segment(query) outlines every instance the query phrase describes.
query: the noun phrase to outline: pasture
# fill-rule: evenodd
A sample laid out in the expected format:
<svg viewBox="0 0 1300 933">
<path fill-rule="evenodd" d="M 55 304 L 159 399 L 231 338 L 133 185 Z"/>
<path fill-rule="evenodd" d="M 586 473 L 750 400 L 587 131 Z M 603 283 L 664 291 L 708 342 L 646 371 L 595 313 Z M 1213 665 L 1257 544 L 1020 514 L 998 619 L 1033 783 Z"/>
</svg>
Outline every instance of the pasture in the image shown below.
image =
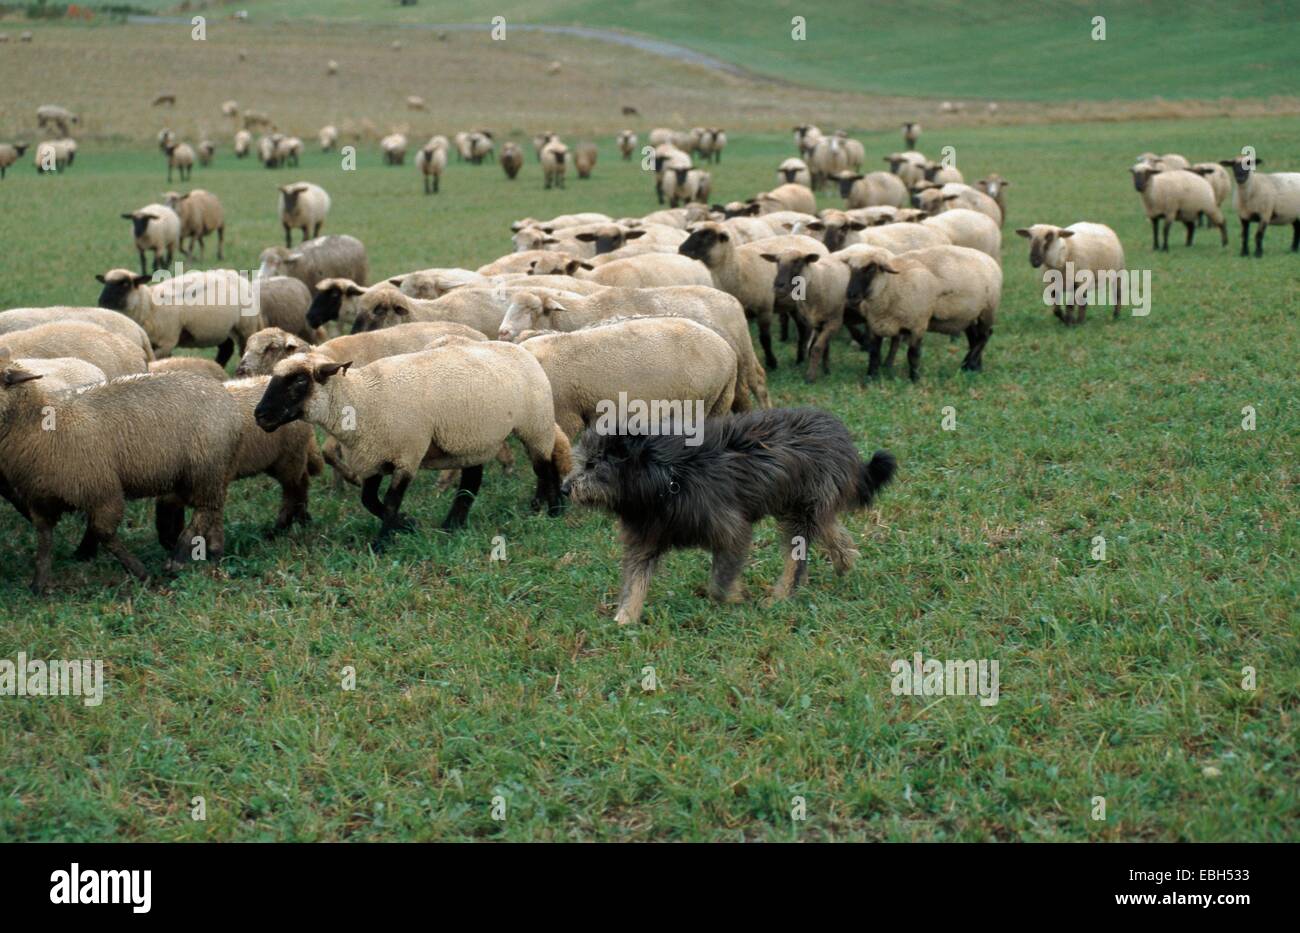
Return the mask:
<svg viewBox="0 0 1300 933">
<path fill-rule="evenodd" d="M 837 338 L 830 375 L 808 386 L 787 342 L 768 381 L 775 404 L 822 406 L 846 421 L 864 452 L 886 446 L 899 458 L 900 474 L 869 511 L 847 517 L 864 559 L 842 579 L 815 550 L 808 585 L 783 604 L 763 600 L 782 563 L 773 524 L 759 526 L 743 604 L 717 608 L 702 597 L 709 562 L 702 552 L 673 553 L 656 578 L 641 625 L 615 627 L 619 546 L 609 517 L 574 509 L 553 520 L 527 510 L 532 477 L 522 456 L 512 477 L 490 464 L 467 529 L 453 537 L 436 529 L 451 500 L 423 473 L 404 506 L 419 527 L 378 556 L 366 547 L 376 526 L 352 490 L 313 483 L 310 527 L 274 541 L 264 539 L 280 493 L 266 477 L 231 487 L 223 564 L 138 586 L 110 559 L 72 561 L 81 520 L 67 517 L 57 531 L 53 595 L 27 592 L 34 534 L 12 509 L 0 515 L 0 657 L 104 658 L 108 685 L 99 708 L 72 699 L 0 700 L 0 840 L 1295 840 L 1299 672 L 1296 350 L 1300 345 L 1300 256 L 1289 252 L 1290 228 L 1271 229 L 1262 259 L 1239 259 L 1236 217 L 1225 248 L 1210 229 L 1156 254 L 1127 168 L 1143 149 L 1217 161 L 1253 145 L 1272 171 L 1300 171 L 1296 123 L 1264 116 L 1257 99 L 1243 116 L 1095 122 L 1030 101 L 1003 126 L 974 115 L 928 128 L 918 147 L 931 154 L 950 144 L 968 180 L 995 170 L 1014 182 L 1003 237 L 1004 296 L 982 374 L 957 371 L 964 343 L 928 337 L 918 385 L 896 373 L 869 385 L 865 353 Z M 325 231 L 363 239 L 376 277 L 434 265 L 476 267 L 508 251 L 511 220 L 588 209 L 629 216 L 655 209 L 652 176 L 616 157 L 614 131 L 708 120 L 737 128 L 714 176 L 713 202 L 773 187 L 777 162 L 794 153 L 788 126 L 806 119 L 853 127 L 871 162 L 900 147 L 895 118 L 907 104 L 847 92 L 938 94 L 943 72 L 906 82 L 845 84 L 790 68 L 798 87 L 683 70 L 661 80 L 662 59 L 553 35 L 511 39 L 486 69 L 459 35 L 436 57 L 456 87 L 437 95 L 382 67 L 391 32 L 376 26 L 348 34 L 363 63 L 336 95 L 322 90 L 323 37 L 342 42 L 337 26 L 318 24 L 284 48 L 303 77 L 273 92 L 184 77 L 175 119 L 145 107 L 158 82 L 131 86 L 128 63 L 168 27 L 42 28 L 49 80 L 1 95 L 0 142 L 13 137 L 39 101 L 63 95 L 94 115 L 75 166 L 58 177 L 39 177 L 24 160 L 0 184 L 0 307 L 95 303 L 98 273 L 137 262 L 122 214 L 171 187 L 151 135 L 167 121 L 194 139 L 204 126 L 223 147 L 189 184 L 218 193 L 228 215 L 225 267 L 256 269 L 259 250 L 280 240 L 274 187 L 300 179 L 325 185 L 335 202 Z M 1085 219 L 1113 226 L 1133 268 L 1151 270 L 1152 312 L 1145 318 L 1092 311 L 1085 326 L 1066 330 L 1051 315 L 1014 227 Z M 509 183 L 498 166 L 450 163 L 441 195 L 424 197 L 414 167 L 383 167 L 374 141 L 362 141 L 355 173 L 313 145 L 315 127 L 408 93 L 425 93 L 433 112 L 408 115 L 390 104 L 376 123 L 409 122 L 413 139 L 481 124 L 525 143 L 524 173 Z M 914 656 L 1000 660 L 1001 701 L 894 696 L 890 664 Z M 272 171 L 232 157 L 218 105 L 228 95 L 275 112 L 309 143 L 300 168 Z M 545 124 L 601 147 L 595 177 L 549 193 L 525 138 Z M 236 43 L 220 33 L 203 49 L 165 46 L 178 61 L 197 54 L 209 76 L 222 73 L 236 44 L 270 54 L 276 32 L 250 24 Z M 555 94 L 509 81 L 508 67 L 555 58 L 592 65 L 566 67 Z M 132 502 L 122 533 L 129 548 L 157 568 L 151 504 Z M 581 106 L 605 67 L 619 69 L 598 113 Z M 0 88 L 35 65 L 0 46 Z M 1011 87 L 1016 71 L 1000 57 L 991 64 L 991 88 Z M 1192 63 L 1204 98 L 1221 64 Z M 645 119 L 618 117 L 617 101 L 634 92 Z M 1256 97 L 1294 89 L 1294 82 L 1247 89 Z M 793 797 L 806 799 L 807 821 L 790 820 Z M 194 796 L 206 798 L 207 820 L 189 818 Z M 1257 689 L 1241 689 L 1244 666 L 1257 670 Z M 492 819 L 492 798 L 506 799 L 507 819 Z M 1095 796 L 1107 798 L 1106 819 L 1092 819 Z M 1107 539 L 1106 560 L 1092 559 L 1096 535 Z M 104 76 L 93 88 L 70 63 Z M 587 5 L 560 12 L 594 23 Z M 669 15 L 663 35 L 685 41 Z"/>
</svg>

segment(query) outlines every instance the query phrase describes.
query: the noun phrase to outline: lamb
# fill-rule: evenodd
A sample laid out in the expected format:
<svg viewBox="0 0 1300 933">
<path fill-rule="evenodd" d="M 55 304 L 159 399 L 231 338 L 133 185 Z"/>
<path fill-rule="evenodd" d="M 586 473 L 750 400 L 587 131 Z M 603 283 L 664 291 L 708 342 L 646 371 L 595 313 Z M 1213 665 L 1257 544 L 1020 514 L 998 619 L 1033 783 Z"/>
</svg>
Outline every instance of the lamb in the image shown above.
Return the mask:
<svg viewBox="0 0 1300 933">
<path fill-rule="evenodd" d="M 680 408 L 713 416 L 726 414 L 732 406 L 737 367 L 736 355 L 725 340 L 710 329 L 689 319 L 670 317 L 637 317 L 594 325 L 567 333 L 549 333 L 529 338 L 519 345 L 538 360 L 550 383 L 557 427 L 571 438 L 596 421 L 609 403 L 680 403 Z"/>
<path fill-rule="evenodd" d="M 416 156 L 416 165 L 423 179 L 424 191 L 425 195 L 439 192 L 441 174 L 445 169 L 447 161 L 447 153 L 445 148 L 428 144 L 419 150 Z"/>
<path fill-rule="evenodd" d="M 14 144 L 0 144 L 0 179 L 4 178 L 6 170 L 17 162 L 17 160 L 23 156 L 28 148 L 27 144 L 19 143 Z"/>
<path fill-rule="evenodd" d="M 384 165 L 404 165 L 408 143 L 407 137 L 399 132 L 384 137 L 380 142 Z"/>
<path fill-rule="evenodd" d="M 690 238 L 678 249 L 681 254 L 703 262 L 712 274 L 715 287 L 738 299 L 747 314 L 757 320 L 760 343 L 763 349 L 765 366 L 769 369 L 777 368 L 778 364 L 771 345 L 771 324 L 776 305 L 773 289 L 775 268 L 760 257 L 761 253 L 775 251 L 789 246 L 804 247 L 811 252 L 828 252 L 823 244 L 814 239 L 802 236 L 776 237 L 742 245 L 736 245 L 730 232 L 720 223 L 711 221 L 695 225 L 690 232 Z"/>
<path fill-rule="evenodd" d="M 167 145 L 164 150 L 168 159 L 168 184 L 172 182 L 173 168 L 179 173 L 181 181 L 186 181 L 190 178 L 195 158 L 195 153 L 192 147 L 185 143 Z"/>
<path fill-rule="evenodd" d="M 309 343 L 279 328 L 269 327 L 252 334 L 236 370 L 236 377 L 270 375 L 279 362 L 295 354 L 313 353 L 337 362 L 349 362 L 358 367 L 365 366 L 379 359 L 422 350 L 432 342 L 444 336 L 459 336 L 476 341 L 488 340 L 487 336 L 467 326 L 458 323 L 445 321 L 408 323 L 369 332 L 340 336 L 314 347 Z"/>
<path fill-rule="evenodd" d="M 868 376 L 879 375 L 881 341 L 886 337 L 903 337 L 908 343 L 909 378 L 918 381 L 921 344 L 927 330 L 947 334 L 966 333 L 969 347 L 961 369 L 975 372 L 982 368 L 982 353 L 993 331 L 993 323 L 1001 295 L 1002 275 L 999 263 L 980 251 L 954 246 L 939 246 L 897 255 L 878 247 L 858 246 L 844 260 L 850 270 L 846 299 L 849 306 L 862 309 L 870 331 Z"/>
<path fill-rule="evenodd" d="M 323 188 L 309 182 L 299 182 L 280 187 L 279 212 L 280 220 L 285 232 L 286 248 L 292 246 L 291 230 L 301 229 L 303 242 L 319 237 L 331 205 L 330 197 Z"/>
<path fill-rule="evenodd" d="M 618 135 L 616 143 L 624 161 L 630 161 L 633 153 L 637 147 L 638 138 L 636 133 L 631 130 L 623 130 Z"/>
<path fill-rule="evenodd" d="M 1113 318 L 1119 318 L 1122 299 L 1125 263 L 1123 249 L 1118 237 L 1110 227 L 1100 224 L 1082 222 L 1063 228 L 1047 224 L 1038 224 L 1016 230 L 1017 234 L 1030 240 L 1030 266 L 1044 269 L 1043 281 L 1048 284 L 1050 270 L 1064 276 L 1073 270 L 1074 283 L 1057 282 L 1062 289 L 1061 302 L 1054 309 L 1055 315 L 1067 326 L 1084 323 L 1087 301 L 1095 294 L 1099 299 L 1111 293 L 1114 298 Z M 1073 317 L 1070 306 L 1065 306 L 1063 289 L 1066 284 L 1073 284 L 1075 300 Z M 1113 291 L 1107 293 L 1105 281 Z"/>
<path fill-rule="evenodd" d="M 224 549 L 222 511 L 240 440 L 242 420 L 238 405 L 225 389 L 206 378 L 181 372 L 121 379 L 69 392 L 45 390 L 38 375 L 10 364 L 0 374 L 0 471 L 26 509 L 38 535 L 32 590 L 40 594 L 49 588 L 54 527 L 63 513 L 75 511 L 87 514 L 87 534 L 77 554 L 89 557 L 102 543 L 136 579 L 148 579 L 147 570 L 117 536 L 127 498 L 172 496 L 179 507 L 190 506 L 196 510 L 188 526 L 163 543 L 172 552 L 166 569 L 175 569 L 189 560 L 197 542 L 203 542 L 207 560 L 219 561 Z M 56 415 L 58 430 L 41 430 L 46 411 Z"/>
<path fill-rule="evenodd" d="M 557 139 L 550 142 L 543 146 L 541 152 L 541 161 L 544 177 L 544 190 L 548 190 L 554 187 L 564 189 L 568 152 L 568 147 Z"/>
<path fill-rule="evenodd" d="M 278 363 L 255 413 L 258 424 L 267 432 L 299 419 L 318 425 L 339 441 L 348 470 L 362 482 L 362 504 L 383 522 L 374 546 L 381 551 L 395 533 L 413 527 L 400 510 L 407 487 L 420 468 L 461 468 L 460 486 L 442 528 L 452 530 L 463 526 L 482 479 L 482 465 L 494 457 L 508 436 L 517 436 L 530 456 L 538 482 L 533 504 L 545 504 L 553 516 L 562 512 L 558 478 L 570 468 L 570 444 L 555 423 L 555 410 L 546 376 L 536 358 L 520 347 L 499 342 L 473 342 L 450 336 L 419 352 L 388 357 L 349 372 L 349 365 L 312 354 L 296 355 Z M 392 476 L 382 502 L 378 489 L 385 473 Z"/>
<path fill-rule="evenodd" d="M 146 272 L 145 252 L 153 252 L 153 271 L 172 265 L 175 252 L 179 247 L 182 225 L 179 215 L 169 206 L 154 203 L 130 213 L 125 213 L 120 216 L 132 222 L 134 242 L 138 251 L 142 275 Z"/>
<path fill-rule="evenodd" d="M 677 254 L 651 253 L 621 259 L 598 266 L 556 253 L 549 262 L 542 260 L 536 261 L 529 273 L 536 275 L 567 275 L 608 286 L 632 288 L 648 288 L 691 285 L 712 286 L 713 281 L 708 269 L 695 260 Z"/>
<path fill-rule="evenodd" d="M 336 126 L 330 124 L 321 128 L 318 134 L 318 138 L 320 146 L 322 152 L 331 152 L 337 147 L 339 132 Z"/>
<path fill-rule="evenodd" d="M 733 408 L 738 411 L 749 410 L 751 396 L 762 407 L 770 407 L 765 373 L 754 352 L 743 309 L 737 300 L 712 288 L 696 286 L 649 289 L 626 289 L 608 288 L 587 297 L 569 296 L 529 289 L 515 290 L 498 334 L 501 339 L 516 341 L 527 331 L 550 330 L 568 332 L 625 315 L 687 318 L 710 328 L 726 340 L 738 360 L 737 379 L 733 394 Z"/>
<path fill-rule="evenodd" d="M 975 183 L 975 188 L 995 200 L 998 206 L 1004 220 L 1007 212 L 1006 193 L 1006 188 L 1012 183 L 996 173 L 991 173 Z"/>
<path fill-rule="evenodd" d="M 142 326 L 148 334 L 157 358 L 168 357 L 176 347 L 217 347 L 216 362 L 223 367 L 238 343 L 241 354 L 247 338 L 259 328 L 259 315 L 256 305 L 256 292 L 250 282 L 234 270 L 224 269 L 189 272 L 182 276 L 153 284 L 148 276 L 135 276 L 127 269 L 114 269 L 96 277 L 104 286 L 98 301 L 99 307 L 122 312 Z"/>
<path fill-rule="evenodd" d="M 204 241 L 208 233 L 217 232 L 217 260 L 223 259 L 224 233 L 224 212 L 218 197 L 202 189 L 194 189 L 184 195 L 174 192 L 164 193 L 164 201 L 180 218 L 179 241 L 182 245 L 188 236 L 190 243 L 189 248 L 184 250 L 192 260 L 194 243 L 198 243 L 201 262 L 205 252 Z"/>
<path fill-rule="evenodd" d="M 585 142 L 580 144 L 575 148 L 574 159 L 575 169 L 579 178 L 584 179 L 590 178 L 598 157 L 597 147 L 593 143 Z"/>
<path fill-rule="evenodd" d="M 1151 163 L 1142 163 L 1131 168 L 1135 188 L 1141 196 L 1145 213 L 1152 223 L 1153 249 L 1160 250 L 1159 223 L 1164 218 L 1163 250 L 1167 252 L 1169 231 L 1174 220 L 1182 221 L 1187 231 L 1186 246 L 1192 245 L 1198 215 L 1203 212 L 1221 233 L 1221 245 L 1226 245 L 1228 241 L 1224 216 L 1215 202 L 1213 190 L 1208 181 L 1200 175 L 1186 170 L 1163 170 Z"/>
<path fill-rule="evenodd" d="M 1260 174 L 1254 170 L 1263 160 L 1256 158 L 1252 161 L 1240 156 L 1232 160 L 1225 160 L 1219 164 L 1231 169 L 1237 183 L 1233 204 L 1242 226 L 1242 256 L 1248 256 L 1249 225 L 1253 220 L 1258 224 L 1255 237 L 1255 255 L 1262 258 L 1262 242 L 1268 225 L 1292 224 L 1293 230 L 1292 252 L 1300 251 L 1300 173 L 1278 173 Z M 1214 214 L 1206 213 L 1213 220 Z M 1166 243 L 1168 230 L 1166 225 Z"/>
<path fill-rule="evenodd" d="M 804 160 L 796 158 L 786 158 L 778 167 L 778 184 L 798 184 L 811 189 L 812 185 L 812 178 L 810 170 L 807 164 Z"/>
<path fill-rule="evenodd" d="M 1000 260 L 1001 232 L 997 224 L 985 214 L 965 208 L 952 208 L 931 217 L 917 218 L 922 225 L 940 231 L 951 244 L 976 249 L 985 253 L 996 260 Z"/>
<path fill-rule="evenodd" d="M 792 302 L 797 313 L 809 332 L 806 348 L 808 367 L 805 378 L 808 383 L 816 381 L 819 368 L 829 372 L 829 341 L 843 324 L 845 300 L 849 274 L 847 267 L 834 252 L 822 262 L 824 254 L 795 247 L 759 253 L 760 258 L 776 266 L 773 283 L 776 298 Z"/>
<path fill-rule="evenodd" d="M 928 160 L 922 153 L 915 151 L 894 152 L 882 159 L 889 164 L 891 172 L 899 177 L 906 187 L 910 188 L 920 181 L 924 180 L 924 171 L 923 167 Z"/>
<path fill-rule="evenodd" d="M 121 314 L 96 307 L 50 306 L 51 307 L 21 308 L 0 312 L 0 335 L 28 329 L 47 323 L 69 321 L 90 324 L 124 339 L 140 349 L 147 361 L 153 360 L 152 347 L 147 334 L 138 324 Z"/>
<path fill-rule="evenodd" d="M 365 247 L 359 239 L 346 235 L 331 235 L 303 242 L 296 250 L 284 247 L 269 247 L 260 253 L 258 278 L 267 278 L 277 275 L 287 275 L 297 279 L 306 286 L 314 297 L 317 293 L 317 284 L 329 278 L 346 278 L 362 286 L 369 284 L 369 265 Z"/>
<path fill-rule="evenodd" d="M 246 130 L 240 130 L 235 133 L 234 137 L 233 150 L 236 158 L 243 159 L 248 155 L 252 144 L 252 135 Z"/>
<path fill-rule="evenodd" d="M 140 347 L 131 341 L 89 323 L 72 320 L 58 320 L 6 334 L 0 337 L 0 352 L 6 353 L 12 358 L 50 359 L 68 357 L 80 359 L 98 368 L 109 379 L 148 372 L 147 359 Z"/>
<path fill-rule="evenodd" d="M 768 214 L 778 211 L 797 211 L 814 215 L 817 210 L 815 197 L 809 188 L 796 184 L 784 184 L 770 191 L 758 194 L 755 199 L 760 206 L 760 215 Z"/>
<path fill-rule="evenodd" d="M 503 144 L 499 158 L 500 164 L 508 179 L 514 179 L 522 168 L 524 161 L 524 155 L 522 150 L 515 142 L 509 141 Z"/>
<path fill-rule="evenodd" d="M 226 382 L 227 374 L 224 368 L 218 365 L 212 360 L 200 357 L 180 356 L 174 356 L 165 359 L 152 361 L 148 363 L 148 373 L 155 374 L 173 372 L 186 372 L 206 377 L 218 382 Z"/>
</svg>

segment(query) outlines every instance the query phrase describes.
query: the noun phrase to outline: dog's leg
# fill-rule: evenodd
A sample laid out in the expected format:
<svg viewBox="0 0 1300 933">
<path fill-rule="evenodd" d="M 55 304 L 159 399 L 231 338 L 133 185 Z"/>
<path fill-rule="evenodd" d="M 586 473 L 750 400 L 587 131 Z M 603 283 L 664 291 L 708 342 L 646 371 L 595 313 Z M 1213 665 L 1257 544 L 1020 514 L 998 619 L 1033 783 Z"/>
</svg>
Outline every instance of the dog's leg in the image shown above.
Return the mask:
<svg viewBox="0 0 1300 933">
<path fill-rule="evenodd" d="M 774 586 L 771 595 L 773 600 L 780 600 L 789 596 L 805 579 L 807 571 L 807 550 L 811 536 L 808 529 L 800 523 L 782 522 L 779 528 L 786 551 L 784 571 Z"/>
<path fill-rule="evenodd" d="M 752 525 L 745 530 L 743 542 L 737 542 L 734 546 L 713 551 L 712 570 L 708 591 L 709 597 L 715 601 L 722 603 L 739 601 L 738 583 L 748 556 L 752 534 Z"/>
<path fill-rule="evenodd" d="M 828 526 L 822 529 L 818 536 L 819 540 L 826 548 L 837 574 L 843 575 L 852 569 L 857 560 L 861 555 L 854 545 L 854 541 L 851 535 L 837 519 L 832 519 Z"/>
<path fill-rule="evenodd" d="M 615 620 L 619 625 L 631 624 L 640 620 L 650 581 L 656 564 L 658 555 L 644 548 L 629 544 L 625 550 L 622 566 L 622 590 Z"/>
</svg>

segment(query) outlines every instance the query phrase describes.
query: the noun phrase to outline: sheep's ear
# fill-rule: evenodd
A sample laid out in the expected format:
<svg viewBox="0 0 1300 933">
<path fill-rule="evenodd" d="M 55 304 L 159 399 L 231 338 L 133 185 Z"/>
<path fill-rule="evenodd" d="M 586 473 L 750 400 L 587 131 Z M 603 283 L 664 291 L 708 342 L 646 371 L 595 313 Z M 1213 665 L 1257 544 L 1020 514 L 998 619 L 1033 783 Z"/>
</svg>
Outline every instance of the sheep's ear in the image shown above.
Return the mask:
<svg viewBox="0 0 1300 933">
<path fill-rule="evenodd" d="M 820 232 L 825 230 L 826 228 L 825 224 L 821 220 L 811 222 L 806 225 L 806 229 L 812 230 Z"/>
<path fill-rule="evenodd" d="M 284 257 L 284 261 L 288 263 L 295 263 L 301 260 L 303 257 L 301 253 L 294 253 L 288 255 Z"/>
<path fill-rule="evenodd" d="M 1219 160 L 1218 164 L 1225 167 L 1232 167 L 1236 165 L 1235 160 Z M 128 214 L 123 216 L 129 216 Z"/>
<path fill-rule="evenodd" d="M 901 271 L 890 262 L 880 262 L 879 267 L 883 272 L 891 274 L 897 274 Z"/>
<path fill-rule="evenodd" d="M 1004 180 L 1000 183 L 1002 187 L 1005 187 L 1009 186 L 1013 183 L 1012 182 Z"/>
<path fill-rule="evenodd" d="M 1058 231 L 1058 235 L 1062 238 L 1069 238 L 1075 235 L 1075 231 L 1066 229 Z"/>
<path fill-rule="evenodd" d="M 539 260 L 533 259 L 528 265 L 529 274 L 534 274 L 537 264 Z"/>
<path fill-rule="evenodd" d="M 805 263 L 814 263 L 818 261 L 821 254 L 817 253 L 807 253 L 804 257 Z"/>
<path fill-rule="evenodd" d="M 626 232 L 624 239 L 629 240 L 639 238 L 645 235 L 647 231 L 643 229 L 636 229 Z"/>
<path fill-rule="evenodd" d="M 410 309 L 402 303 L 391 306 L 392 312 L 400 316 L 408 316 L 410 313 Z"/>
<path fill-rule="evenodd" d="M 765 260 L 772 263 L 779 263 L 779 256 L 769 253 L 764 253 L 759 256 Z"/>
<path fill-rule="evenodd" d="M 103 284 L 107 284 L 107 280 L 103 274 L 96 274 L 94 277 L 97 281 Z"/>
<path fill-rule="evenodd" d="M 850 221 L 847 225 L 849 229 L 857 231 L 865 229 L 867 225 L 860 221 Z"/>
<path fill-rule="evenodd" d="M 5 370 L 3 380 L 6 388 L 26 382 L 42 378 L 42 375 L 33 373 L 18 367 L 13 367 Z"/>
<path fill-rule="evenodd" d="M 751 216 L 759 214 L 761 206 L 756 200 L 745 207 L 742 212 L 742 216 Z"/>
<path fill-rule="evenodd" d="M 717 204 L 713 204 L 710 208 L 711 211 L 725 213 L 726 209 L 726 205 Z M 1226 164 L 1231 164 L 1229 163 L 1223 163 Z"/>
<path fill-rule="evenodd" d="M 395 287 L 400 287 L 401 284 L 405 277 L 403 276 L 397 276 L 388 279 L 387 282 Z"/>
<path fill-rule="evenodd" d="M 134 213 L 124 213 L 120 215 L 122 219 L 134 220 Z M 1221 164 L 1231 165 L 1234 163 L 1226 162 Z"/>
<path fill-rule="evenodd" d="M 1032 238 L 1032 233 L 1029 229 L 1025 228 L 1017 228 L 1015 231 L 1017 235 L 1026 238 Z"/>
<path fill-rule="evenodd" d="M 350 283 L 344 291 L 345 296 L 356 297 L 365 294 L 366 290 L 355 283 Z"/>
<path fill-rule="evenodd" d="M 348 368 L 352 365 L 352 361 L 342 362 L 343 363 L 333 362 L 323 363 L 316 366 L 313 374 L 315 381 L 322 384 L 329 378 L 335 375 L 345 375 Z"/>
<path fill-rule="evenodd" d="M 554 237 L 548 236 L 541 241 L 544 245 L 552 245 L 557 244 L 561 241 Z"/>
<path fill-rule="evenodd" d="M 730 239 L 730 234 L 724 231 L 718 234 L 717 239 L 721 242 L 728 242 Z"/>
<path fill-rule="evenodd" d="M 597 238 L 596 234 L 592 233 L 581 233 L 576 235 L 575 234 L 575 239 L 583 242 L 594 242 Z"/>
<path fill-rule="evenodd" d="M 1258 158 L 1255 158 L 1254 163 L 1256 166 L 1264 164 L 1264 160 L 1261 158 L 1256 157 Z"/>
<path fill-rule="evenodd" d="M 552 311 L 567 312 L 568 309 L 562 304 L 553 298 L 549 297 L 543 298 L 543 306 Z"/>
<path fill-rule="evenodd" d="M 953 201 L 959 198 L 959 194 L 951 194 L 951 195 L 942 196 L 942 200 L 947 201 Z"/>
<path fill-rule="evenodd" d="M 578 266 L 585 270 L 591 271 L 595 269 L 595 266 L 591 264 L 586 262 L 578 261 Z"/>
<path fill-rule="evenodd" d="M 782 222 L 780 225 L 782 228 L 793 233 L 795 229 L 796 224 L 792 222 Z"/>
<path fill-rule="evenodd" d="M 152 276 L 147 275 L 132 276 L 132 284 L 137 287 L 149 284 L 153 281 Z"/>
</svg>

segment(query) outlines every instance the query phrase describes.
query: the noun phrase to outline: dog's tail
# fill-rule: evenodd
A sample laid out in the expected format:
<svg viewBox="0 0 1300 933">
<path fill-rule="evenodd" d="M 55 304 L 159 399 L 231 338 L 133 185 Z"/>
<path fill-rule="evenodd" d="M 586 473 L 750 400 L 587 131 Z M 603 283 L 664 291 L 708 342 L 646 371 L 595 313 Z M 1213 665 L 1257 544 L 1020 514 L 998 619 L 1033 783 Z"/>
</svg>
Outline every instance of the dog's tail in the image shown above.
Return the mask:
<svg viewBox="0 0 1300 933">
<path fill-rule="evenodd" d="M 879 450 L 874 453 L 870 460 L 861 466 L 858 481 L 857 494 L 861 505 L 866 506 L 870 504 L 879 490 L 891 481 L 897 469 L 897 463 L 893 455 L 888 450 Z"/>
</svg>

